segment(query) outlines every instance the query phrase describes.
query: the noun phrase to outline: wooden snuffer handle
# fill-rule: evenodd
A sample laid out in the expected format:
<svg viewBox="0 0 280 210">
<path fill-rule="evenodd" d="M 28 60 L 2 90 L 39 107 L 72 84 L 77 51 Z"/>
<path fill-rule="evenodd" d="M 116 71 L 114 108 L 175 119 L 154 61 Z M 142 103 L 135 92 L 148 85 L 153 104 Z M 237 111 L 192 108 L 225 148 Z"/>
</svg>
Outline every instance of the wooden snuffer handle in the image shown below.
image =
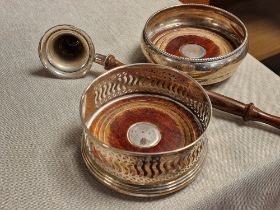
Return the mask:
<svg viewBox="0 0 280 210">
<path fill-rule="evenodd" d="M 274 116 L 270 114 L 266 113 L 259 109 L 260 108 L 255 107 L 253 103 L 245 104 L 241 102 L 226 96 L 210 91 L 206 91 L 211 101 L 213 107 L 219 110 L 236 115 L 241 116 L 244 120 L 245 121 L 257 121 L 265 123 L 280 129 L 280 117 Z M 108 55 L 105 60 L 104 65 L 105 69 L 108 70 L 124 64 L 116 59 L 113 55 Z"/>
<path fill-rule="evenodd" d="M 105 60 L 104 62 L 104 66 L 105 70 L 109 70 L 116 67 L 123 65 L 125 64 L 119 61 L 112 55 L 108 55 Z"/>
<path fill-rule="evenodd" d="M 274 116 L 263 111 L 256 107 L 255 107 L 253 103 L 245 104 L 236 100 L 220 94 L 210 91 L 206 91 L 211 101 L 213 107 L 222 111 L 236 115 L 243 117 L 244 121 L 257 121 L 265 123 L 280 129 L 280 117 Z"/>
</svg>

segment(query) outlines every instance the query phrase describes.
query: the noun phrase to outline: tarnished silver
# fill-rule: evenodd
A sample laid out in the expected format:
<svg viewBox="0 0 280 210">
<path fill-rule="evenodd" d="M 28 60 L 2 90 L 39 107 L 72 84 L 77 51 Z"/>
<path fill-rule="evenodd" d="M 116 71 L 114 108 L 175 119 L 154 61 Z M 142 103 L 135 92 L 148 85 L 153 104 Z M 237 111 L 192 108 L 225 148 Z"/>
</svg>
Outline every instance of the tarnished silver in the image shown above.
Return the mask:
<svg viewBox="0 0 280 210">
<path fill-rule="evenodd" d="M 178 69 L 196 79 L 200 84 L 205 85 L 216 83 L 224 80 L 231 76 L 236 70 L 238 66 L 248 52 L 248 34 L 245 26 L 242 21 L 232 14 L 222 9 L 207 5 L 195 4 L 182 4 L 184 5 L 173 6 L 160 10 L 151 16 L 147 21 L 143 31 L 141 44 L 143 53 L 150 62 L 170 66 Z M 206 58 L 201 58 L 202 54 L 192 55 L 188 52 L 186 56 L 177 56 L 169 53 L 165 50 L 166 42 L 173 40 L 178 36 L 188 35 L 197 36 L 208 39 L 210 43 L 216 43 L 222 55 Z M 159 36 L 160 42 L 155 45 L 155 39 Z"/>
</svg>

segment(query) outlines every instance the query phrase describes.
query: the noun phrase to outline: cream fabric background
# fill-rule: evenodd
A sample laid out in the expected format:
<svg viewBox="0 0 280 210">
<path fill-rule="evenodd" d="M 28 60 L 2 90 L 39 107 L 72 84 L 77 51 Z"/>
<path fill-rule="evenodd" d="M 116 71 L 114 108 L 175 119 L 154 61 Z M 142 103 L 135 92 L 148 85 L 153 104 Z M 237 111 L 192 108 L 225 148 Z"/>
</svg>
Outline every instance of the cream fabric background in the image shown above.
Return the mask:
<svg viewBox="0 0 280 210">
<path fill-rule="evenodd" d="M 23 1 L 1 0 L 0 5 L 1 40 L 0 47 L 0 73 L 1 77 L 0 106 L 0 209 L 170 209 L 280 209 L 280 131 L 267 126 L 255 123 L 244 123 L 238 118 L 214 111 L 209 133 L 209 153 L 203 169 L 194 183 L 175 194 L 166 197 L 154 199 L 140 199 L 122 195 L 108 189 L 96 181 L 85 167 L 80 154 L 80 140 L 81 132 L 79 114 L 79 99 L 84 89 L 102 70 L 102 66 L 94 65 L 95 72 L 82 79 L 76 80 L 62 80 L 53 78 L 42 69 L 37 53 L 38 42 L 43 33 L 52 26 L 65 23 L 74 25 L 83 29 L 92 37 L 97 51 L 105 54 L 112 53 L 125 62 L 140 62 L 144 60 L 139 47 L 141 32 L 147 18 L 158 9 L 179 3 L 175 0 L 138 1 L 126 0 L 118 1 L 98 0 L 69 1 L 63 0 L 57 1 L 37 0 Z M 236 74 L 229 80 L 214 87 L 216 91 L 246 102 L 254 102 L 261 108 L 274 114 L 280 115 L 280 78 L 270 71 L 251 56 L 248 55 Z"/>
</svg>

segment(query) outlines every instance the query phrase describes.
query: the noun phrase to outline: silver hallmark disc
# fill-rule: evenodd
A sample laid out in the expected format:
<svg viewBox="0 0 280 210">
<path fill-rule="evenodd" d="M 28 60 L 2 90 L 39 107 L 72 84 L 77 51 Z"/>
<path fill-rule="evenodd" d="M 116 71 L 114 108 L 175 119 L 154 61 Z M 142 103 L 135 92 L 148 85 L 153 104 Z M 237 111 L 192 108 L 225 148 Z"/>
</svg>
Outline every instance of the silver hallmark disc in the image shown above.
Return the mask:
<svg viewBox="0 0 280 210">
<path fill-rule="evenodd" d="M 180 47 L 180 51 L 185 57 L 194 58 L 203 58 L 206 54 L 206 50 L 202 46 L 195 44 L 187 44 L 185 45 L 184 45 Z"/>
<path fill-rule="evenodd" d="M 138 122 L 129 127 L 128 131 L 127 132 L 127 137 L 130 143 L 135 146 L 142 148 L 148 148 L 156 146 L 160 141 L 161 139 L 161 135 L 159 130 L 157 126 L 151 123 L 147 122 Z"/>
</svg>

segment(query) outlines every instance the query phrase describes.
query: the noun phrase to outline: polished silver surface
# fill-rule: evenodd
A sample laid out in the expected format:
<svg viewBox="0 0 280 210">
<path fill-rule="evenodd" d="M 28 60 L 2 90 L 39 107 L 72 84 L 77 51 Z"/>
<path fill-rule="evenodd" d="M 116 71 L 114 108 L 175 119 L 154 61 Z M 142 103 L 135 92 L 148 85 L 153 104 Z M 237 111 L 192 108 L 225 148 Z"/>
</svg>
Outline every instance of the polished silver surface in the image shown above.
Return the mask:
<svg viewBox="0 0 280 210">
<path fill-rule="evenodd" d="M 105 65 L 105 63 L 107 56 L 97 53 L 95 54 L 95 58 L 94 62 L 99 64 L 103 66 Z"/>
<path fill-rule="evenodd" d="M 236 70 L 238 66 L 248 52 L 248 34 L 245 25 L 234 15 L 222 9 L 207 5 L 197 4 L 185 4 L 183 5 L 173 6 L 161 10 L 152 15 L 147 21 L 143 31 L 141 44 L 142 50 L 144 54 L 150 62 L 166 65 L 176 68 L 181 71 L 188 74 L 197 80 L 200 84 L 204 85 L 213 84 L 224 80 L 230 77 Z M 180 56 L 167 52 L 166 46 L 177 37 L 182 37 L 185 36 L 194 36 L 190 38 L 200 38 L 208 41 L 209 46 L 218 47 L 218 51 L 215 55 L 201 58 L 202 52 L 195 55 L 185 52 L 185 56 Z M 188 43 L 191 44 L 202 44 L 201 43 Z"/>
<path fill-rule="evenodd" d="M 83 31 L 73 26 L 69 25 L 58 25 L 48 30 L 43 36 L 40 41 L 38 49 L 40 59 L 45 68 L 49 70 L 53 74 L 58 77 L 63 78 L 79 78 L 84 76 L 90 69 L 92 65 L 94 58 L 95 51 L 94 46 L 89 36 Z"/>
<path fill-rule="evenodd" d="M 107 55 L 107 56 L 97 53 L 95 55 L 95 49 L 92 41 L 90 37 L 83 31 L 73 26 L 69 25 L 58 25 L 49 29 L 42 37 L 39 43 L 38 51 L 40 59 L 44 67 L 51 73 L 57 77 L 67 79 L 72 79 L 77 78 L 84 77 L 91 68 L 93 62 L 105 66 L 103 67 L 107 70 L 123 64 L 119 61 L 112 55 Z"/>
<path fill-rule="evenodd" d="M 83 128 L 82 153 L 85 163 L 94 176 L 108 187 L 125 194 L 141 197 L 150 197 L 164 195 L 178 191 L 193 181 L 202 167 L 207 151 L 207 141 L 206 132 L 211 119 L 212 109 L 211 103 L 204 89 L 192 78 L 170 67 L 153 64 L 133 64 L 120 66 L 109 71 L 96 78 L 87 88 L 82 96 L 80 106 L 80 112 Z M 170 130 L 166 143 L 168 143 L 166 150 L 161 150 L 160 145 L 163 141 L 164 136 L 159 131 L 158 125 L 154 125 L 152 116 L 144 121 L 139 121 L 133 117 L 135 122 L 126 129 L 123 124 L 119 125 L 117 134 L 124 132 L 135 147 L 139 147 L 137 151 L 117 148 L 106 139 L 106 135 L 110 133 L 113 124 L 111 122 L 112 116 L 122 116 L 123 110 L 134 110 L 138 105 L 139 101 L 135 104 L 135 97 L 152 97 L 156 103 L 158 108 L 178 122 L 177 126 L 186 130 L 181 140 L 183 144 L 175 149 L 170 149 L 174 143 L 174 130 Z M 160 100 L 172 101 L 190 115 L 174 114 L 174 106 L 167 105 Z M 146 104 L 151 109 L 153 103 L 142 99 L 142 103 Z M 124 100 L 130 101 L 126 105 L 120 102 Z M 102 116 L 103 111 L 107 111 L 103 121 Z M 125 137 L 116 142 L 125 142 Z M 146 141 L 144 145 L 141 141 L 144 137 Z M 163 132 L 171 128 L 166 127 Z"/>
</svg>

